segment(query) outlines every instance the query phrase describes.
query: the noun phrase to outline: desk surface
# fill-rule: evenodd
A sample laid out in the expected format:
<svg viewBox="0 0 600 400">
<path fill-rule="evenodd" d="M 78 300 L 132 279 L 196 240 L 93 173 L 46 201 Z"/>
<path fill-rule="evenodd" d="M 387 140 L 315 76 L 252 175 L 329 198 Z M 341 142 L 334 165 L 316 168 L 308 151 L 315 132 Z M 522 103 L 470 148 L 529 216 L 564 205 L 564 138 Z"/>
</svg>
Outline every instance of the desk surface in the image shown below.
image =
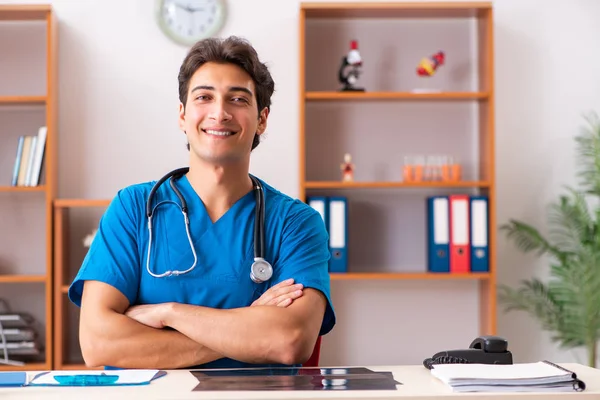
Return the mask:
<svg viewBox="0 0 600 400">
<path fill-rule="evenodd" d="M 560 400 L 590 398 L 600 399 L 600 370 L 577 364 L 561 364 L 577 373 L 578 377 L 586 383 L 586 390 L 582 392 L 548 393 L 453 393 L 451 389 L 431 375 L 429 371 L 422 366 L 366 366 L 374 371 L 388 371 L 393 373 L 395 379 L 403 384 L 397 386 L 397 390 L 357 391 L 209 391 L 196 392 L 192 391 L 198 383 L 197 379 L 187 370 L 168 371 L 167 375 L 154 381 L 150 385 L 111 387 L 40 387 L 0 388 L 0 399 L 69 399 L 86 400 L 127 398 L 160 399 L 190 399 L 194 398 L 211 399 L 369 399 L 434 399 L 443 398 L 477 400 L 490 400 L 498 398 L 533 400 L 555 398 Z"/>
</svg>

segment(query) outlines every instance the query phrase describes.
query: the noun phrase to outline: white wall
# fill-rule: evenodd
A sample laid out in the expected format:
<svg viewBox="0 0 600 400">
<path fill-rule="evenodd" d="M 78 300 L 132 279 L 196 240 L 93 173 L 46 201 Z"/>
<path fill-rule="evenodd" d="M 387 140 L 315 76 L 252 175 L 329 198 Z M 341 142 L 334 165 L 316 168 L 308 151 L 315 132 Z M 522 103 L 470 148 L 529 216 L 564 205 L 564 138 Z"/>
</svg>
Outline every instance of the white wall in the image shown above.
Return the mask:
<svg viewBox="0 0 600 400">
<path fill-rule="evenodd" d="M 550 2 L 530 0 L 500 0 L 495 2 L 496 76 L 496 100 L 498 211 L 497 220 L 500 224 L 510 218 L 518 218 L 546 230 L 547 204 L 563 192 L 563 184 L 575 185 L 575 150 L 573 138 L 583 124 L 582 114 L 592 110 L 600 111 L 600 77 L 594 74 L 600 66 L 600 55 L 589 52 L 600 32 L 596 16 L 600 14 L 600 2 L 589 0 Z M 562 352 L 550 343 L 548 334 L 540 332 L 539 325 L 524 314 L 510 313 L 499 317 L 499 333 L 511 339 L 512 348 L 520 359 L 535 360 L 545 357 L 586 363 L 587 359 L 582 352 Z M 498 274 L 500 283 L 514 284 L 534 273 L 540 276 L 547 276 L 548 264 L 531 256 L 522 256 L 503 237 L 498 238 Z M 581 60 L 586 67 L 580 68 L 577 60 Z"/>
<path fill-rule="evenodd" d="M 60 70 L 59 109 L 59 197 L 111 198 L 124 185 L 158 178 L 167 170 L 187 163 L 184 137 L 177 127 L 177 71 L 187 49 L 169 41 L 154 22 L 154 0 L 51 0 L 59 21 Z M 573 137 L 582 123 L 581 113 L 600 108 L 600 75 L 600 57 L 596 50 L 600 27 L 595 21 L 600 13 L 600 3 L 595 0 L 554 0 L 551 5 L 542 0 L 494 0 L 495 15 L 498 223 L 515 217 L 545 227 L 545 205 L 561 192 L 561 185 L 574 182 Z M 415 363 L 445 347 L 464 347 L 470 342 L 477 326 L 470 316 L 478 312 L 468 300 L 459 299 L 458 320 L 436 321 L 437 300 L 448 285 L 398 282 L 334 282 L 334 296 L 340 305 L 338 330 L 326 339 L 322 361 L 326 364 L 374 364 Z M 297 195 L 298 48 L 298 0 L 229 0 L 229 17 L 221 35 L 237 34 L 247 37 L 270 66 L 277 84 L 266 139 L 253 155 L 252 171 L 290 195 Z M 518 362 L 545 359 L 586 362 L 580 354 L 558 351 L 534 321 L 522 314 L 499 315 L 499 334 L 507 338 Z M 523 256 L 499 236 L 499 278 L 502 283 L 513 283 L 534 273 L 544 275 L 547 266 L 542 261 Z M 423 321 L 424 332 L 411 320 L 399 317 L 399 307 Z M 474 290 L 470 283 L 457 283 L 454 290 Z M 2 3 L 39 3 L 38 1 L 2 1 Z M 433 318 L 426 313 L 434 309 Z M 452 332 L 451 339 L 443 338 Z"/>
</svg>

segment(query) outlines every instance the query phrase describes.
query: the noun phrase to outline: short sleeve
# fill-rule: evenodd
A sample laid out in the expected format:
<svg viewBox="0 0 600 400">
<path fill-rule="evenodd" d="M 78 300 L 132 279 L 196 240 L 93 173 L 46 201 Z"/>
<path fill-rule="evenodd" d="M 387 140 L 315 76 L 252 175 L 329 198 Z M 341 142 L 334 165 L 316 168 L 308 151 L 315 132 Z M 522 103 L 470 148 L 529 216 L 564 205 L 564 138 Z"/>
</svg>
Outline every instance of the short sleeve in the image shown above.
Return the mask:
<svg viewBox="0 0 600 400">
<path fill-rule="evenodd" d="M 300 207 L 288 215 L 282 234 L 282 239 L 278 262 L 275 269 L 273 282 L 274 284 L 293 277 L 296 283 L 301 283 L 306 288 L 313 288 L 322 292 L 326 298 L 327 302 L 326 310 L 319 335 L 324 335 L 330 331 L 335 324 L 335 315 L 330 295 L 330 279 L 328 269 L 328 263 L 330 256 L 328 244 L 328 235 L 322 219 L 318 212 L 302 203 Z"/>
<path fill-rule="evenodd" d="M 126 296 L 130 304 L 134 304 L 137 297 L 140 278 L 139 268 L 140 264 L 140 257 L 137 246 L 137 240 L 138 224 L 131 210 L 135 204 L 132 190 L 122 189 L 111 202 L 101 219 L 98 228 L 91 245 L 77 274 L 69 289 L 69 299 L 80 308 L 83 291 L 84 282 L 88 280 L 94 280 L 106 283 L 114 287 Z"/>
</svg>

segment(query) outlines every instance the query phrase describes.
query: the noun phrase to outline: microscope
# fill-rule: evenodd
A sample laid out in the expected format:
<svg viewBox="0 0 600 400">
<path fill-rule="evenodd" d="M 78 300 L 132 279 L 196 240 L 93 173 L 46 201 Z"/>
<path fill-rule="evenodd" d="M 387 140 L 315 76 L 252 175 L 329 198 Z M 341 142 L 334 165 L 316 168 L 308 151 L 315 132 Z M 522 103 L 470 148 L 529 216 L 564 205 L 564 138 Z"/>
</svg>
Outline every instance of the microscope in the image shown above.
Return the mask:
<svg viewBox="0 0 600 400">
<path fill-rule="evenodd" d="M 358 88 L 354 86 L 358 80 L 361 73 L 362 63 L 362 59 L 358 50 L 358 44 L 356 40 L 352 40 L 350 44 L 350 50 L 347 55 L 342 58 L 342 62 L 338 72 L 338 80 L 344 85 L 341 91 L 365 91 L 365 88 Z"/>
</svg>

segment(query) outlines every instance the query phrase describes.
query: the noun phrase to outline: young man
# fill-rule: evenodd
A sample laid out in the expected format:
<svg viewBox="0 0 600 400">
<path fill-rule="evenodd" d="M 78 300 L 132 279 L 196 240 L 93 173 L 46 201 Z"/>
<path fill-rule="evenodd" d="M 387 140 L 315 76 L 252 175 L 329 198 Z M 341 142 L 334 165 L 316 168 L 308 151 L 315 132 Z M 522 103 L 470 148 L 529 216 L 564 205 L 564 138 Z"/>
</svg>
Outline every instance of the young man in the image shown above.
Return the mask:
<svg viewBox="0 0 600 400">
<path fill-rule="evenodd" d="M 266 66 L 260 62 L 254 48 L 242 39 L 231 37 L 225 40 L 209 39 L 197 43 L 188 53 L 179 71 L 179 127 L 186 134 L 190 150 L 189 171 L 159 186 L 146 203 L 156 182 L 134 185 L 119 191 L 102 218 L 97 233 L 80 270 L 69 290 L 69 298 L 80 307 L 80 344 L 86 365 L 128 368 L 230 368 L 301 364 L 310 357 L 318 336 L 329 332 L 336 323 L 329 292 L 328 258 L 328 234 L 319 214 L 301 201 L 290 198 L 249 174 L 250 154 L 266 129 L 274 83 Z M 256 210 L 261 205 L 256 188 L 261 186 L 264 202 L 264 259 L 272 264 L 272 278 L 257 284 L 249 275 L 254 261 L 255 229 Z M 182 217 L 182 198 L 187 204 L 187 217 Z"/>
</svg>

